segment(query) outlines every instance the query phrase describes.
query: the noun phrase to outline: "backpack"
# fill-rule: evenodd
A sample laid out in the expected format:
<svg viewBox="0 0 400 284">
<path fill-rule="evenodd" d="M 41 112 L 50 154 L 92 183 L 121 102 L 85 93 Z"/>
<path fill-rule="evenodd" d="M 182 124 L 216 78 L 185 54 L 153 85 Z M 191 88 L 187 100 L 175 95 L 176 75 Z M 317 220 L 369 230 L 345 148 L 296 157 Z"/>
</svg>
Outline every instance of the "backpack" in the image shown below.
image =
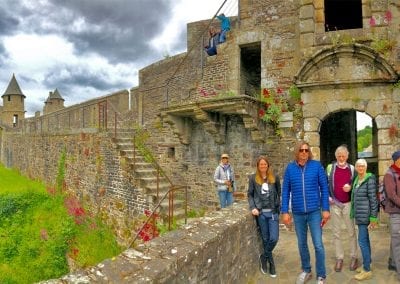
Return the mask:
<svg viewBox="0 0 400 284">
<path fill-rule="evenodd" d="M 384 211 L 386 206 L 389 202 L 392 202 L 387 198 L 387 194 L 383 180 L 379 185 L 378 192 L 378 200 Z M 390 168 L 387 171 L 393 178 L 396 185 L 396 179 L 395 172 Z"/>
</svg>

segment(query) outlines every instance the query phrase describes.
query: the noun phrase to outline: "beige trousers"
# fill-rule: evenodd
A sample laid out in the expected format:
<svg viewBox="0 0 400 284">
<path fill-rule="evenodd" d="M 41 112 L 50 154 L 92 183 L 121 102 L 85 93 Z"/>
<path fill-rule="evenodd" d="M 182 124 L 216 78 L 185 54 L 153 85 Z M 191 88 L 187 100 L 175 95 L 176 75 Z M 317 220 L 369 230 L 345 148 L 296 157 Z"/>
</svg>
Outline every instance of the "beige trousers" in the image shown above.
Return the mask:
<svg viewBox="0 0 400 284">
<path fill-rule="evenodd" d="M 357 237 L 355 229 L 355 224 L 354 219 L 350 219 L 351 202 L 347 202 L 342 208 L 335 204 L 332 204 L 330 208 L 330 213 L 332 225 L 333 238 L 335 249 L 337 259 L 344 259 L 343 237 L 342 234 L 344 232 L 342 229 L 343 224 L 345 225 L 347 232 L 350 251 L 350 257 L 358 257 L 358 250 Z"/>
</svg>

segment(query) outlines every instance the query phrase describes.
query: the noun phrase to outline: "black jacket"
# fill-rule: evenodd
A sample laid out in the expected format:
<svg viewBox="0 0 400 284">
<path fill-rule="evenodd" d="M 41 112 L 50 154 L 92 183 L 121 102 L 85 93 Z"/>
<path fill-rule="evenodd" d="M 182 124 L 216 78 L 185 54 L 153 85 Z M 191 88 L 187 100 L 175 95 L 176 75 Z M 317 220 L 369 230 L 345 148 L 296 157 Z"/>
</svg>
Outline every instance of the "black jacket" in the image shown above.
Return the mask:
<svg viewBox="0 0 400 284">
<path fill-rule="evenodd" d="M 262 208 L 263 200 L 266 196 L 265 194 L 261 194 L 261 184 L 258 184 L 255 180 L 255 174 L 249 175 L 248 194 L 248 198 L 249 206 L 250 210 L 256 208 L 260 211 L 267 208 Z M 275 178 L 275 183 L 271 184 L 268 184 L 269 190 L 271 191 L 271 195 L 273 207 L 273 213 L 280 213 L 280 204 L 281 190 L 281 186 L 280 181 L 277 175 Z"/>
</svg>

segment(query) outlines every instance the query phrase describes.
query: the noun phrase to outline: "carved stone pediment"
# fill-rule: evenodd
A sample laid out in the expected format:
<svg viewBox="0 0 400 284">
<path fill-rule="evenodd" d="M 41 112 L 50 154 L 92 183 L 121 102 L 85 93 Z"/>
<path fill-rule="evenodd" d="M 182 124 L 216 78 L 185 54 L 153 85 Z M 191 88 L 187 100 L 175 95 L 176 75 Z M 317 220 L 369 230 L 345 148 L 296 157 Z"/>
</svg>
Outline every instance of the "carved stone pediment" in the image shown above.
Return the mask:
<svg viewBox="0 0 400 284">
<path fill-rule="evenodd" d="M 382 57 L 376 51 L 369 47 L 361 44 L 347 44 L 324 49 L 316 53 L 312 58 L 308 59 L 299 71 L 295 78 L 297 86 L 302 87 L 328 85 L 334 85 L 376 83 L 382 83 L 395 82 L 397 79 L 397 75 L 393 67 Z"/>
</svg>

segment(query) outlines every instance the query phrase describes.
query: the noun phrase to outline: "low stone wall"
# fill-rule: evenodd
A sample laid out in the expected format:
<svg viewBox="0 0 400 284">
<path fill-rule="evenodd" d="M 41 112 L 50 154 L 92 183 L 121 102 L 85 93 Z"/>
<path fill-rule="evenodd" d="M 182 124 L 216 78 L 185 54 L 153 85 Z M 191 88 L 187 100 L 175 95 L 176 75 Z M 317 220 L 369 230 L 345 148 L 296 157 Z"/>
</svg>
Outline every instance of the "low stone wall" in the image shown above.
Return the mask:
<svg viewBox="0 0 400 284">
<path fill-rule="evenodd" d="M 255 274 L 259 267 L 258 257 L 260 250 L 260 243 L 254 219 L 249 213 L 247 201 L 240 201 L 232 206 L 209 214 L 190 223 L 182 228 L 168 233 L 147 243 L 125 251 L 120 255 L 112 259 L 108 259 L 99 264 L 84 271 L 69 274 L 59 279 L 46 281 L 41 283 L 150 283 L 247 283 Z"/>
</svg>

